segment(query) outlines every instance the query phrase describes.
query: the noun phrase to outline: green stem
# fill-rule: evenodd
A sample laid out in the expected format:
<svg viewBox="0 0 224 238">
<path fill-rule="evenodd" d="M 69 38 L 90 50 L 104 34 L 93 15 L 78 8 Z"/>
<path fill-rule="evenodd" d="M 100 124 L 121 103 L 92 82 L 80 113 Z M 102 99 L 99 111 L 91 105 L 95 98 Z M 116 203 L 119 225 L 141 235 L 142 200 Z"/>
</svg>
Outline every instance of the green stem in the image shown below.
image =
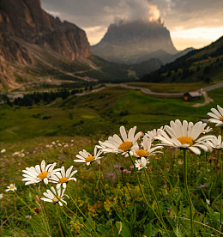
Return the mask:
<svg viewBox="0 0 224 238">
<path fill-rule="evenodd" d="M 187 194 L 188 202 L 190 206 L 190 217 L 191 231 L 191 235 L 193 238 L 193 206 L 192 201 L 191 199 L 189 190 L 187 182 L 187 162 L 186 149 L 183 150 L 184 160 L 184 181 L 185 187 Z"/>
<path fill-rule="evenodd" d="M 86 220 L 93 229 L 96 236 L 98 236 L 97 231 L 96 233 L 95 229 L 89 221 L 88 219 L 79 207 L 72 197 L 69 190 L 67 189 L 69 195 L 71 199 L 80 213 Z"/>
<path fill-rule="evenodd" d="M 140 190 L 141 193 L 143 198 L 144 198 L 145 204 L 151 209 L 152 209 L 155 215 L 160 222 L 162 226 L 164 226 L 165 229 L 167 234 L 170 236 L 168 232 L 165 224 L 160 218 L 158 215 L 150 205 L 148 202 L 148 201 L 145 196 L 143 189 L 140 182 L 138 174 L 137 175 L 137 179 Z M 134 167 L 134 171 L 136 169 L 135 164 L 131 155 L 130 154 L 131 153 L 127 153 L 129 154 L 129 157 L 131 160 Z"/>
<path fill-rule="evenodd" d="M 222 224 L 223 210 L 222 205 L 223 207 L 223 191 L 222 193 L 223 189 L 223 179 L 222 177 L 223 173 L 223 169 L 222 165 L 223 167 L 222 163 L 221 152 L 219 149 L 219 153 L 220 169 L 221 170 L 220 174 L 222 187 L 221 192 L 221 196 L 222 194 L 220 201 L 220 212 L 221 210 L 220 215 L 220 229 L 222 229 Z"/>
<path fill-rule="evenodd" d="M 92 163 L 91 164 L 92 168 L 97 179 L 97 183 L 99 181 L 103 189 L 105 190 L 104 185 L 103 186 L 102 182 L 98 176 Z"/>
<path fill-rule="evenodd" d="M 207 156 L 207 152 L 205 152 L 205 156 L 206 168 L 206 174 L 208 172 L 207 167 L 207 158 L 208 160 Z"/>
<path fill-rule="evenodd" d="M 15 195 L 16 193 L 17 198 L 19 198 L 19 200 L 23 202 L 25 206 L 27 206 L 30 210 L 31 212 L 35 214 L 34 210 L 31 209 L 29 205 L 28 205 L 23 201 L 24 200 L 20 198 L 18 194 L 14 191 Z"/>
<path fill-rule="evenodd" d="M 87 220 L 90 225 L 91 225 L 91 224 L 86 217 L 82 212 L 79 208 L 74 200 L 71 195 L 68 189 L 67 190 L 71 199 L 74 203 L 76 207 L 79 211 L 82 215 L 83 214 L 84 218 Z M 69 211 L 77 217 L 78 217 L 79 220 L 81 220 L 70 208 L 69 209 L 67 205 L 63 203 L 64 205 L 67 209 Z M 58 197 L 56 193 L 55 195 L 54 193 L 50 188 L 49 184 L 48 183 L 47 186 L 52 193 L 57 197 Z M 88 229 L 91 235 L 91 231 L 84 223 L 83 225 Z M 60 197 L 59 200 L 61 200 Z M 95 228 L 94 231 L 95 233 Z"/>
<path fill-rule="evenodd" d="M 149 180 L 149 178 L 145 168 L 142 170 L 144 170 L 145 176 L 147 179 L 148 184 L 150 187 L 153 193 L 153 195 L 156 201 L 157 206 L 159 211 L 160 216 L 163 224 L 162 224 L 167 232 L 167 228 L 165 223 L 163 219 L 162 213 L 160 208 L 158 200 L 155 193 L 154 189 Z"/>
<path fill-rule="evenodd" d="M 56 205 L 56 211 L 57 221 L 60 233 L 61 237 L 65 237 L 64 236 L 61 225 L 59 215 L 59 207 L 57 207 L 61 205 L 57 204 Z"/>
<path fill-rule="evenodd" d="M 150 187 L 153 193 L 153 195 L 156 201 L 157 205 L 161 218 L 162 218 L 162 214 L 160 208 L 156 195 L 154 189 L 149 180 L 148 175 L 145 168 L 143 168 L 145 175 L 145 176 L 147 180 L 148 184 Z"/>
</svg>

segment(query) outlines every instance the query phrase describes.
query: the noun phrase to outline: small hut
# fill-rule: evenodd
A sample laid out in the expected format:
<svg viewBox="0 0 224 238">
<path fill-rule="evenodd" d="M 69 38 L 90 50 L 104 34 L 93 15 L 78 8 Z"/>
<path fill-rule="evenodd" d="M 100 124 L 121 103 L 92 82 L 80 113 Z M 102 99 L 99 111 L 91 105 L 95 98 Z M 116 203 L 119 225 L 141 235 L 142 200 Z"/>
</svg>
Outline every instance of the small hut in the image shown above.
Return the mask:
<svg viewBox="0 0 224 238">
<path fill-rule="evenodd" d="M 197 100 L 201 98 L 201 93 L 197 91 L 193 91 L 195 92 L 188 92 L 184 93 L 183 99 L 186 101 L 193 101 Z"/>
</svg>

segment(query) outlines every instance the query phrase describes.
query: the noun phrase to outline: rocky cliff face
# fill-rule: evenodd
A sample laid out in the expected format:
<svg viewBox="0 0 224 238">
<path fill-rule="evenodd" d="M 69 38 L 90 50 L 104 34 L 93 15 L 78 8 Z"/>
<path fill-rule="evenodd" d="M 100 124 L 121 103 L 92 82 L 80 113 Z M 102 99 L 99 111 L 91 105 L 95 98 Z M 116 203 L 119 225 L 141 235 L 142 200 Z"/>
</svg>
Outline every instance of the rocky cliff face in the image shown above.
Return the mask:
<svg viewBox="0 0 224 238">
<path fill-rule="evenodd" d="M 34 64 L 35 60 L 35 54 L 31 51 L 29 46 L 39 47 L 41 50 L 52 51 L 70 60 L 77 60 L 91 56 L 91 50 L 85 32 L 75 25 L 67 22 L 61 22 L 59 18 L 55 18 L 41 9 L 40 0 L 0 0 L 0 55 L 7 61 L 14 64 L 25 65 Z"/>
<path fill-rule="evenodd" d="M 36 44 L 42 46 L 47 46 L 60 54 L 69 58 L 73 60 L 79 57 L 88 57 L 91 53 L 89 44 L 86 35 L 84 31 L 73 24 L 66 22 L 61 22 L 59 18 L 55 18 L 47 13 L 41 9 L 40 2 L 39 0 L 0 0 L 0 23 L 1 35 L 13 38 L 16 43 L 15 37 L 20 38 L 27 42 Z"/>
<path fill-rule="evenodd" d="M 146 60 L 150 59 L 150 54 L 154 53 L 158 51 L 163 51 L 169 54 L 175 54 L 178 52 L 175 48 L 172 42 L 169 31 L 164 27 L 162 23 L 158 21 L 152 22 L 134 21 L 136 22 L 126 23 L 120 22 L 118 25 L 114 24 L 110 25 L 107 32 L 101 41 L 96 45 L 92 47 L 92 53 L 99 56 L 104 58 L 115 62 L 134 63 L 139 63 L 139 60 L 143 58 Z"/>
</svg>

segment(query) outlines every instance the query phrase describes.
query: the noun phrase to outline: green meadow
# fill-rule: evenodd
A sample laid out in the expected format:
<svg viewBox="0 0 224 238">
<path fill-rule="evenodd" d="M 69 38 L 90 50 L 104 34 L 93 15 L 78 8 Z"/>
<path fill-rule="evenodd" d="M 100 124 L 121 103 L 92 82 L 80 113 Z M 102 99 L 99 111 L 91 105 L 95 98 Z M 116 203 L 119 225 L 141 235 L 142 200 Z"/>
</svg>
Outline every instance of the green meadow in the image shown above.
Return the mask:
<svg viewBox="0 0 224 238">
<path fill-rule="evenodd" d="M 192 236 L 201 237 L 223 236 L 222 175 L 222 150 L 202 151 L 201 155 L 196 155 L 189 151 L 185 155 L 182 150 L 166 147 L 160 150 L 164 153 L 158 153 L 149 157 L 150 162 L 147 167 L 138 171 L 133 162 L 136 158 L 113 153 L 101 154 L 100 165 L 95 160 L 88 166 L 84 163 L 78 163 L 74 162 L 78 153 L 84 149 L 92 154 L 95 146 L 99 140 L 103 141 L 114 134 L 119 134 L 120 125 L 124 125 L 127 131 L 133 126 L 137 126 L 137 131 L 145 132 L 169 124 L 171 120 L 177 119 L 191 121 L 195 123 L 203 119 L 209 119 L 207 113 L 218 105 L 223 106 L 223 88 L 216 89 L 208 92 L 208 96 L 214 101 L 202 107 L 193 107 L 194 103 L 204 103 L 204 98 L 191 102 L 186 102 L 181 98 L 169 99 L 150 97 L 137 90 L 129 90 L 118 87 L 109 87 L 101 91 L 78 97 L 74 95 L 63 100 L 59 98 L 47 105 L 35 105 L 28 107 L 1 105 L 0 112 L 0 192 L 3 196 L 0 200 L 0 236 L 17 236 L 98 237 L 118 236 L 123 237 L 153 236 L 178 237 Z M 61 206 L 57 203 L 43 201 L 44 193 L 56 184 L 47 185 L 42 182 L 25 186 L 22 175 L 24 170 L 28 167 L 39 165 L 43 159 L 47 164 L 57 162 L 56 169 L 64 166 L 66 170 L 71 166 L 78 172 L 74 175 L 77 181 L 68 181 L 65 193 L 68 197 L 63 198 L 68 203 Z M 213 130 L 210 134 L 218 136 L 221 132 L 220 127 L 216 127 L 210 123 Z M 5 191 L 10 184 L 15 184 L 17 191 Z M 153 147 L 159 143 L 154 141 Z"/>
<path fill-rule="evenodd" d="M 200 107 L 193 107 L 194 104 L 204 102 L 204 98 L 193 102 L 185 102 L 182 98 L 174 99 L 155 98 L 145 95 L 139 91 L 123 89 L 119 87 L 113 87 L 94 93 L 79 97 L 75 96 L 71 96 L 65 100 L 59 99 L 46 106 L 21 107 L 15 106 L 11 107 L 1 106 L 0 117 L 0 143 L 20 141 L 41 136 L 71 136 L 78 135 L 93 136 L 97 134 L 102 135 L 108 135 L 116 132 L 119 125 L 124 125 L 128 127 L 137 126 L 139 130 L 145 131 L 155 129 L 166 124 L 171 120 L 179 119 L 181 120 L 185 119 L 189 121 L 196 122 L 204 118 L 208 118 L 207 113 L 211 108 L 222 104 L 223 99 L 222 94 L 222 88 L 216 89 L 208 92 L 208 94 L 214 101 L 207 105 Z"/>
</svg>

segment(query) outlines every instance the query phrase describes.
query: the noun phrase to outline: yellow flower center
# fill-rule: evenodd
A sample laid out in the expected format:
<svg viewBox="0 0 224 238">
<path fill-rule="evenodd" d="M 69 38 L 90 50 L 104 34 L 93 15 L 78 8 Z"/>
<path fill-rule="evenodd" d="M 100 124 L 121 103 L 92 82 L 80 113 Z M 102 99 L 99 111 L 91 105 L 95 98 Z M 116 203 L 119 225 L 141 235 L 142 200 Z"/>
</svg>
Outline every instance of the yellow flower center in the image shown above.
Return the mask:
<svg viewBox="0 0 224 238">
<path fill-rule="evenodd" d="M 37 177 L 41 179 L 41 180 L 45 180 L 43 179 L 47 178 L 48 172 L 44 171 L 46 172 L 41 172 Z"/>
<path fill-rule="evenodd" d="M 93 156 L 89 156 L 86 158 L 86 162 L 91 162 L 96 158 Z"/>
<path fill-rule="evenodd" d="M 137 150 L 135 153 L 140 157 L 145 157 L 149 154 L 148 153 L 146 150 L 140 149 L 141 150 Z"/>
<path fill-rule="evenodd" d="M 56 203 L 62 198 L 59 196 L 55 197 L 51 200 L 55 203 Z"/>
<path fill-rule="evenodd" d="M 16 187 L 12 186 L 10 188 L 11 190 L 15 188 Z"/>
<path fill-rule="evenodd" d="M 68 179 L 68 177 L 63 177 L 59 179 L 58 183 L 66 183 Z"/>
<path fill-rule="evenodd" d="M 223 116 L 219 119 L 222 121 L 223 121 Z"/>
<path fill-rule="evenodd" d="M 121 150 L 126 151 L 131 150 L 129 149 L 133 146 L 132 142 L 130 142 L 126 141 L 128 142 L 124 142 L 117 148 Z"/>
<path fill-rule="evenodd" d="M 138 165 L 141 167 L 142 167 L 142 164 Z"/>
<path fill-rule="evenodd" d="M 182 136 L 184 137 L 180 137 L 176 139 L 179 141 L 183 146 L 183 144 L 187 144 L 191 146 L 192 145 L 193 145 L 194 140 L 190 137 Z"/>
<path fill-rule="evenodd" d="M 203 130 L 202 133 L 206 133 L 206 130 Z"/>
</svg>

